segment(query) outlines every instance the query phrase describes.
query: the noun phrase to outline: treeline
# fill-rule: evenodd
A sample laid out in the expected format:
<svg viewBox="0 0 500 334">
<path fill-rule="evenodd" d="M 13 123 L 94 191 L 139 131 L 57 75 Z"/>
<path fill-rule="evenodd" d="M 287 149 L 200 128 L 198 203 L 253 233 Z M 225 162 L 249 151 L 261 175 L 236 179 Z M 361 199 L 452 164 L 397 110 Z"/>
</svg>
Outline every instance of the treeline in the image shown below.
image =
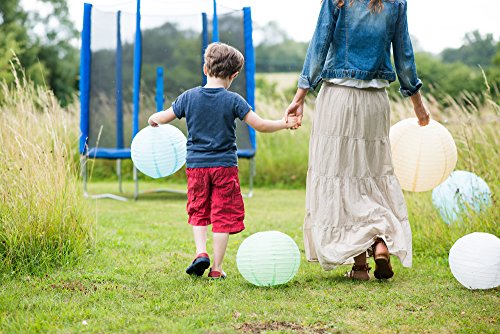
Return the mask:
<svg viewBox="0 0 500 334">
<path fill-rule="evenodd" d="M 415 54 L 418 73 L 424 84 L 423 92 L 429 92 L 442 103 L 446 104 L 451 96 L 454 100 L 472 100 L 483 96 L 489 85 L 490 89 L 489 93 L 496 101 L 500 101 L 500 41 L 496 41 L 492 34 L 481 35 L 477 30 L 464 35 L 464 44 L 458 48 L 449 48 L 444 50 L 438 55 L 421 52 Z M 391 85 L 390 95 L 397 95 L 397 85 Z"/>
<path fill-rule="evenodd" d="M 44 0 L 48 14 L 41 14 L 23 9 L 19 0 L 1 0 L 0 5 L 0 63 L 0 79 L 12 84 L 15 79 L 12 68 L 24 68 L 28 77 L 37 84 L 45 85 L 52 89 L 62 105 L 69 103 L 77 93 L 79 69 L 79 52 L 76 44 L 78 33 L 69 19 L 66 0 Z M 495 40 L 492 34 L 482 35 L 476 31 L 465 35 L 463 47 L 453 49 L 447 49 L 438 55 L 420 52 L 416 56 L 419 74 L 425 84 L 424 92 L 430 92 L 443 102 L 447 96 L 459 97 L 464 94 L 478 94 L 485 91 L 483 69 L 492 89 L 491 95 L 498 97 L 498 88 L 500 84 L 500 42 Z M 167 99 L 172 99 L 185 89 L 201 83 L 201 35 L 197 32 L 168 22 L 161 26 L 143 31 L 143 64 L 142 68 L 143 92 L 149 95 L 154 91 L 157 65 L 165 68 Z M 301 72 L 308 43 L 297 42 L 274 22 L 255 29 L 256 42 L 255 51 L 257 72 Z M 111 49 L 93 50 L 93 69 L 92 86 L 94 91 L 105 95 L 112 100 L 115 87 L 115 50 Z M 244 50 L 242 15 L 237 14 L 220 17 L 221 40 Z M 132 77 L 133 44 L 123 44 L 123 92 L 125 101 L 130 101 Z M 239 92 L 244 92 L 244 72 L 232 87 Z M 397 95 L 397 85 L 391 85 L 390 95 Z M 13 61 L 15 55 L 19 60 L 19 64 Z M 0 104 L 2 99 L 0 91 Z"/>
</svg>

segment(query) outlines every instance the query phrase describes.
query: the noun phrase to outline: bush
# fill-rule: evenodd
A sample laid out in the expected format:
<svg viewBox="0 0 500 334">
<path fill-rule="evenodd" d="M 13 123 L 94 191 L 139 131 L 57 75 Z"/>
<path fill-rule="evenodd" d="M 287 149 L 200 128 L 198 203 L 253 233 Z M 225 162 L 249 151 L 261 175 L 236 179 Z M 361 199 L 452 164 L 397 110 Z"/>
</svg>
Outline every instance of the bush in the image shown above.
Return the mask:
<svg viewBox="0 0 500 334">
<path fill-rule="evenodd" d="M 19 78 L 15 74 L 15 88 L 3 83 L 0 87 L 5 98 L 4 103 L 0 108 L 0 206 L 0 272 L 18 272 L 41 273 L 51 268 L 72 263 L 80 257 L 91 245 L 95 214 L 89 208 L 89 203 L 84 200 L 73 158 L 78 138 L 76 112 L 61 109 L 53 94 Z"/>
</svg>

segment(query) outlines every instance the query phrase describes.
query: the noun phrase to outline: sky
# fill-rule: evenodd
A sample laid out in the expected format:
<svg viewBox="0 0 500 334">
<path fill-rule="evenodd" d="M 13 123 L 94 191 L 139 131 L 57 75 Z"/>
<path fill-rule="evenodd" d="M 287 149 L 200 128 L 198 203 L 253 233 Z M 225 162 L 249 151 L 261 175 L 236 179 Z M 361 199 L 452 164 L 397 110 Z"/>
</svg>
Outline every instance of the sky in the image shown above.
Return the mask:
<svg viewBox="0 0 500 334">
<path fill-rule="evenodd" d="M 462 45 L 464 34 L 474 30 L 479 30 L 482 34 L 493 33 L 496 39 L 500 39 L 500 0 L 408 0 L 408 18 L 410 33 L 417 38 L 419 45 L 426 51 L 437 53 L 448 47 L 456 48 Z M 219 5 L 236 9 L 251 5 L 253 20 L 259 25 L 263 25 L 270 21 L 275 21 L 288 32 L 289 36 L 299 41 L 309 41 L 314 30 L 320 6 L 320 0 L 218 0 Z M 198 13 L 202 11 L 212 12 L 212 0 L 142 0 L 142 14 L 160 15 L 167 14 L 172 16 Z M 80 30 L 82 25 L 83 3 L 88 2 L 93 3 L 96 8 L 110 11 L 121 9 L 126 12 L 133 12 L 135 7 L 135 0 L 68 0 L 71 17 Z M 26 3 L 32 2 L 37 0 L 22 0 Z"/>
</svg>

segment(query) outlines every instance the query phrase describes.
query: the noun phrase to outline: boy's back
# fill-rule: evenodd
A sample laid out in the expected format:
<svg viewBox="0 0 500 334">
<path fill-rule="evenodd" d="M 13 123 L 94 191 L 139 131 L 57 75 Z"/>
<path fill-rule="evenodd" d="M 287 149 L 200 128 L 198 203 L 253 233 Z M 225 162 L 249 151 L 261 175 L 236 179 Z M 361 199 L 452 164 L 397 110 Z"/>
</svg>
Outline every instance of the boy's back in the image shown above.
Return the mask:
<svg viewBox="0 0 500 334">
<path fill-rule="evenodd" d="M 172 104 L 172 108 L 177 118 L 186 118 L 188 131 L 187 152 L 187 168 L 211 167 L 228 167 L 237 166 L 236 127 L 235 118 L 242 120 L 251 109 L 249 105 L 241 96 L 222 87 L 218 88 L 195 87 L 181 94 Z"/>
</svg>

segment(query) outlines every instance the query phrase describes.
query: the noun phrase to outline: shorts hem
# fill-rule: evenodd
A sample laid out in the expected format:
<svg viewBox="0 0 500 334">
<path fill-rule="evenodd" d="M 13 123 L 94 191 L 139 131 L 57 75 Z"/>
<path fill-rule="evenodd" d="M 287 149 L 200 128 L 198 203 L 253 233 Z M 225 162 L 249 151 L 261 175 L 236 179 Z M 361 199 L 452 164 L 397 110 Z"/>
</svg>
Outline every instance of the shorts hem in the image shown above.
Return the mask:
<svg viewBox="0 0 500 334">
<path fill-rule="evenodd" d="M 213 233 L 222 233 L 237 234 L 241 232 L 245 229 L 245 226 L 241 223 L 237 223 L 239 224 L 233 224 L 236 226 L 228 227 L 213 227 L 212 230 Z"/>
<path fill-rule="evenodd" d="M 205 219 L 188 218 L 188 224 L 194 226 L 207 226 L 211 225 L 211 222 L 209 220 Z"/>
</svg>

